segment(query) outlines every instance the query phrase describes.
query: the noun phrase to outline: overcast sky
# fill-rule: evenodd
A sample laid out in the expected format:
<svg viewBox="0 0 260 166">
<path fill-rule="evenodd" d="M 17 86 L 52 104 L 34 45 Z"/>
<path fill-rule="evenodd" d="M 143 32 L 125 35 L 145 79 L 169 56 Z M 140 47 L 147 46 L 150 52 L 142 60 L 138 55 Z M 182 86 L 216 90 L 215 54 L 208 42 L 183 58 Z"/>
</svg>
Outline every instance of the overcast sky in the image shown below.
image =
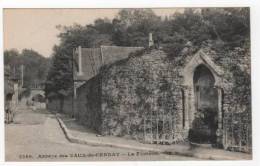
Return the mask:
<svg viewBox="0 0 260 166">
<path fill-rule="evenodd" d="M 9 49 L 14 48 L 20 51 L 25 48 L 32 49 L 47 57 L 51 55 L 53 46 L 59 43 L 57 36 L 59 32 L 56 28 L 56 25 L 72 25 L 73 23 L 77 23 L 83 25 L 91 23 L 98 18 L 102 18 L 106 17 L 111 19 L 115 17 L 119 9 L 4 9 L 4 49 Z M 177 9 L 171 8 L 173 9 L 153 9 L 156 14 L 161 16 L 170 15 L 177 11 L 183 10 L 179 8 Z"/>
</svg>

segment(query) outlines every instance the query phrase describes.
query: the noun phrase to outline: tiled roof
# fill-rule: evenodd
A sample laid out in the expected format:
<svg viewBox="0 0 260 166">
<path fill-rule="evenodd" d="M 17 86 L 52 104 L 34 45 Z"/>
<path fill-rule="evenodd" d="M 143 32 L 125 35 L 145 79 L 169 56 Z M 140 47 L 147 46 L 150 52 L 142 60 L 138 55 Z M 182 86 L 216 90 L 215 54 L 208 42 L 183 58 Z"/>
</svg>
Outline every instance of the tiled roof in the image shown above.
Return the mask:
<svg viewBox="0 0 260 166">
<path fill-rule="evenodd" d="M 144 48 L 142 47 L 128 47 L 112 46 L 101 46 L 101 51 L 104 65 L 111 64 L 117 61 L 128 58 L 129 54 L 138 50 L 140 50 Z"/>
<path fill-rule="evenodd" d="M 81 52 L 82 56 L 81 58 L 82 64 L 82 72 L 81 76 L 78 72 L 76 72 L 78 68 L 78 50 L 74 55 L 75 62 L 74 65 L 74 80 L 80 80 L 85 81 L 90 79 L 97 75 L 99 73 L 99 69 L 104 65 L 106 65 L 114 63 L 120 60 L 125 59 L 129 56 L 130 53 L 143 49 L 143 47 L 130 47 L 110 46 L 102 46 L 99 48 L 81 48 Z"/>
<path fill-rule="evenodd" d="M 101 66 L 101 52 L 100 48 L 81 48 L 82 58 L 82 73 L 80 76 L 78 72 L 74 72 L 74 80 L 88 80 L 98 74 L 98 71 Z M 74 57 L 76 62 L 74 66 L 76 68 L 78 68 L 78 55 L 77 53 Z M 73 70 L 76 71 L 78 70 Z"/>
</svg>

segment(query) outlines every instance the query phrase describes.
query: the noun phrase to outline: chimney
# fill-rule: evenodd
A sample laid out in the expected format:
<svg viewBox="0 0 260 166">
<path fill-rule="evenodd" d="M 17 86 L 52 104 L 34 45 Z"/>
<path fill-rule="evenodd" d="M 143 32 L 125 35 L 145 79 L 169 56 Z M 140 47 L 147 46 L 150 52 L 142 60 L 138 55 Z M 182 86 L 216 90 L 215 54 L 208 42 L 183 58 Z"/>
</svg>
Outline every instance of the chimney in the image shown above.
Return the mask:
<svg viewBox="0 0 260 166">
<path fill-rule="evenodd" d="M 82 49 L 80 45 L 78 48 L 78 67 L 79 71 L 78 74 L 81 75 L 83 74 L 82 69 Z"/>
<path fill-rule="evenodd" d="M 154 45 L 153 36 L 152 38 L 152 33 L 149 33 L 149 48 L 153 46 Z"/>
</svg>

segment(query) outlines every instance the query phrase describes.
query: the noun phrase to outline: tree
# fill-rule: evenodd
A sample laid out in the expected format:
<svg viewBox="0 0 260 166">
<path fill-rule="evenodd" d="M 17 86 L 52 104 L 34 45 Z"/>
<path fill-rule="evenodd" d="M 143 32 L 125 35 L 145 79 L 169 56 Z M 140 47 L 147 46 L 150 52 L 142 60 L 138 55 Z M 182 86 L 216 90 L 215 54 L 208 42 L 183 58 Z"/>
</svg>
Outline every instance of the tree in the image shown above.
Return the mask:
<svg viewBox="0 0 260 166">
<path fill-rule="evenodd" d="M 71 63 L 71 56 L 63 53 L 67 53 L 61 48 L 57 46 L 54 47 L 55 54 L 52 58 L 52 65 L 50 69 L 48 74 L 47 79 L 45 86 L 45 95 L 47 96 L 52 92 L 56 94 L 56 97 L 63 97 L 72 90 L 73 84 L 73 78 L 71 66 L 70 61 Z"/>
<path fill-rule="evenodd" d="M 114 29 L 112 36 L 113 41 L 116 45 L 125 46 L 142 46 L 146 47 L 148 44 L 148 34 L 151 32 L 156 32 L 161 24 L 161 18 L 154 13 L 151 9 L 122 9 L 118 14 L 114 20 L 112 21 Z"/>
<path fill-rule="evenodd" d="M 212 38 L 210 31 L 210 30 L 206 24 L 204 24 L 203 19 L 199 10 L 191 9 L 187 9 L 182 13 L 176 13 L 174 14 L 168 19 L 163 22 L 164 25 L 162 30 L 159 34 L 160 38 L 160 43 L 166 52 L 172 57 L 178 56 L 183 49 L 186 45 L 187 43 L 191 43 L 194 47 L 200 47 L 203 42 L 207 40 Z"/>
<path fill-rule="evenodd" d="M 24 49 L 21 53 L 22 64 L 24 65 L 24 85 L 25 87 L 29 87 L 33 85 L 32 84 L 36 83 L 41 83 L 45 81 L 46 79 L 49 63 L 49 59 L 48 59 L 44 57 L 34 50 Z"/>
<path fill-rule="evenodd" d="M 18 56 L 19 56 L 19 54 L 18 50 L 14 49 L 10 49 L 12 50 L 5 50 L 4 53 L 4 64 L 7 65 L 16 65 L 20 64 L 19 60 L 20 60 Z"/>
<path fill-rule="evenodd" d="M 45 91 L 47 95 L 53 92 L 59 97 L 63 97 L 68 93 L 72 91 L 73 84 L 72 61 L 73 55 L 73 51 L 76 47 L 80 46 L 85 47 L 98 47 L 101 45 L 112 45 L 111 37 L 109 29 L 111 23 L 106 19 L 97 19 L 94 25 L 89 25 L 83 26 L 76 24 L 72 26 L 56 26 L 61 31 L 58 36 L 60 39 L 61 43 L 53 48 L 52 66 L 49 71 L 47 79 Z"/>
<path fill-rule="evenodd" d="M 12 50 L 5 50 L 4 53 L 4 62 L 6 66 L 10 66 L 12 74 L 21 79 L 21 65 L 25 66 L 24 67 L 24 72 L 23 85 L 26 89 L 31 87 L 33 83 L 37 83 L 44 82 L 44 79 L 45 81 L 47 75 L 47 71 L 49 67 L 49 59 L 44 57 L 37 52 L 31 49 L 23 49 L 21 53 L 20 53 L 16 50 L 10 49 Z"/>
<path fill-rule="evenodd" d="M 74 49 L 79 46 L 86 47 L 100 47 L 100 45 L 134 46 L 139 46 L 148 47 L 148 34 L 153 32 L 153 38 L 156 44 L 163 47 L 170 57 L 178 57 L 185 46 L 190 45 L 195 48 L 199 48 L 206 43 L 214 43 L 213 45 L 222 49 L 233 49 L 236 47 L 248 47 L 250 30 L 249 19 L 249 8 L 207 8 L 199 9 L 187 9 L 180 13 L 176 13 L 171 16 L 164 19 L 158 16 L 150 9 L 124 9 L 120 11 L 112 21 L 106 18 L 102 19 L 102 18 L 95 20 L 93 24 L 89 24 L 84 26 L 76 24 L 69 26 L 58 26 L 60 33 L 58 36 L 61 42 L 58 46 L 55 46 L 53 56 L 53 65 L 50 70 L 48 78 L 48 86 L 47 91 L 55 91 L 55 89 L 65 91 L 67 92 L 71 90 L 72 85 L 72 70 L 71 65 L 73 50 Z M 64 84 L 64 80 L 68 81 Z"/>
<path fill-rule="evenodd" d="M 209 25 L 213 32 L 214 32 L 217 39 L 222 41 L 227 45 L 229 45 L 229 47 L 235 47 L 242 46 L 250 37 L 250 23 L 249 8 L 225 8 L 221 9 L 215 8 L 206 8 L 208 9 L 203 9 L 202 12 L 201 12 L 205 22 Z"/>
</svg>

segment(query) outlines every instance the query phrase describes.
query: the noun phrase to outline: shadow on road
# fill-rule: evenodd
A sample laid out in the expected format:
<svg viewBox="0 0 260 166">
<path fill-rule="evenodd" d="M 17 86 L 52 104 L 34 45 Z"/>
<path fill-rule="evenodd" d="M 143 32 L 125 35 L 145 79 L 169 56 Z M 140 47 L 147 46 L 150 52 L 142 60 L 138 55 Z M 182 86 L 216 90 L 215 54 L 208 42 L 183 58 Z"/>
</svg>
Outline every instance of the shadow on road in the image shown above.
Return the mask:
<svg viewBox="0 0 260 166">
<path fill-rule="evenodd" d="M 14 119 L 13 124 L 33 125 L 43 124 L 45 121 L 47 117 L 52 117 L 55 116 L 48 111 L 49 110 L 41 109 L 33 110 L 30 108 L 25 108 L 19 109 L 19 108 L 15 111 L 14 115 Z"/>
<path fill-rule="evenodd" d="M 81 124 L 80 123 L 79 121 L 73 118 L 71 118 L 66 115 L 62 114 L 61 116 L 60 114 L 60 117 L 65 124 L 68 129 L 71 130 L 76 131 L 89 133 L 94 134 L 96 134 L 94 135 L 99 134 L 97 132 L 88 128 Z"/>
</svg>

